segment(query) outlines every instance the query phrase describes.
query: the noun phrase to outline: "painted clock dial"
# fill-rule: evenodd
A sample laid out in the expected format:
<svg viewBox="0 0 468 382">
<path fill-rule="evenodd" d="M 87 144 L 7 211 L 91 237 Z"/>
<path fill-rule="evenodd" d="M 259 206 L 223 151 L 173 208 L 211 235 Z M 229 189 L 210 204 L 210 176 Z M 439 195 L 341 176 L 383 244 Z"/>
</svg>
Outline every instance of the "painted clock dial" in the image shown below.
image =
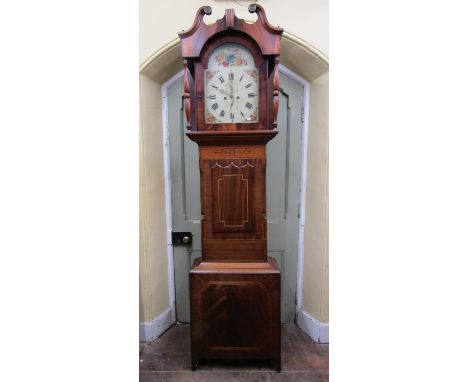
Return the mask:
<svg viewBox="0 0 468 382">
<path fill-rule="evenodd" d="M 210 124 L 231 123 L 254 123 L 258 122 L 258 101 L 259 97 L 258 72 L 251 54 L 246 48 L 239 44 L 231 43 L 225 43 L 216 48 L 211 55 L 208 61 L 208 66 L 204 73 L 205 99 L 205 121 Z"/>
</svg>

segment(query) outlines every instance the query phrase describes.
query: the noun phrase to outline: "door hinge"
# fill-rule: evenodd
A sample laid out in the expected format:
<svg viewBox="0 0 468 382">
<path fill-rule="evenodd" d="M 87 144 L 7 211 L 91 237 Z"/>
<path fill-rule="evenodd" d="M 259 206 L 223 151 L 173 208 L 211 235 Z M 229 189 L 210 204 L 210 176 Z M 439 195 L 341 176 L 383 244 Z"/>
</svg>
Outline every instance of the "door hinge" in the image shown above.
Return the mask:
<svg viewBox="0 0 468 382">
<path fill-rule="evenodd" d="M 301 109 L 301 122 L 304 123 L 304 106 L 302 106 Z"/>
<path fill-rule="evenodd" d="M 299 202 L 298 206 L 297 215 L 298 218 L 302 217 L 300 215 L 301 210 L 301 206 Z"/>
</svg>

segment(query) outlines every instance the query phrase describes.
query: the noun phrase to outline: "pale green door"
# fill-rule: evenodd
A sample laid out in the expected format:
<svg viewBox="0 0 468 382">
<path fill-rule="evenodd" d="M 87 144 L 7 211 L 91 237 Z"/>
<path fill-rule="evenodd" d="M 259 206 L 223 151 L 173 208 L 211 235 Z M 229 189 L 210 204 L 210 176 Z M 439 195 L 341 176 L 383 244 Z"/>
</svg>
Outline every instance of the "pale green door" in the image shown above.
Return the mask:
<svg viewBox="0 0 468 382">
<path fill-rule="evenodd" d="M 277 259 L 281 267 L 281 278 L 282 322 L 294 322 L 296 305 L 297 260 L 299 225 L 301 169 L 303 86 L 285 75 L 280 74 L 281 87 L 278 120 L 278 136 L 267 144 L 267 206 L 268 228 L 268 255 Z M 189 268 L 194 259 L 201 256 L 200 227 L 200 188 L 199 183 L 198 146 L 185 136 L 186 126 L 182 98 L 182 77 L 167 88 L 167 96 L 172 210 L 172 231 L 190 231 L 193 235 L 193 242 L 190 246 L 173 245 L 176 312 L 177 322 L 190 322 L 189 297 Z"/>
</svg>

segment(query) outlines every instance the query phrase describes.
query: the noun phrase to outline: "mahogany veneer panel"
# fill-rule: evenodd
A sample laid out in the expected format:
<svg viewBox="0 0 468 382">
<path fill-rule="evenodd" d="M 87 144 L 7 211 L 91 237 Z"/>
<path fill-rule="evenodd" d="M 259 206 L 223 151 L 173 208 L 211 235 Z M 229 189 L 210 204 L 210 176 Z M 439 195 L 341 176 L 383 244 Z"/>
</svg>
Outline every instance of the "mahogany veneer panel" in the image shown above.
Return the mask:
<svg viewBox="0 0 468 382">
<path fill-rule="evenodd" d="M 280 274 L 276 261 L 270 257 L 266 263 L 243 264 L 239 263 L 205 263 L 196 262 L 190 273 L 192 358 L 192 368 L 196 369 L 199 359 L 204 358 L 257 359 L 270 359 L 279 370 L 280 366 Z"/>
<path fill-rule="evenodd" d="M 251 262 L 263 261 L 266 257 L 266 244 L 265 240 L 246 240 L 240 239 L 227 241 L 222 239 L 215 239 L 213 240 L 205 240 L 202 247 L 203 249 L 202 256 L 204 261 L 217 262 L 225 262 L 229 263 L 234 261 Z"/>
</svg>

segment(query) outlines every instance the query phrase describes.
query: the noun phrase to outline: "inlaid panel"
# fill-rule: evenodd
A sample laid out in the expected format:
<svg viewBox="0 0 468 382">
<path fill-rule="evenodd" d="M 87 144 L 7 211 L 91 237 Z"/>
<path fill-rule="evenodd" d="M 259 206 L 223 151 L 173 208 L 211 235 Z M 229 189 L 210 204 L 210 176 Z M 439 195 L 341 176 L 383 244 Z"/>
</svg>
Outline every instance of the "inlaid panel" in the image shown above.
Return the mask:
<svg viewBox="0 0 468 382">
<path fill-rule="evenodd" d="M 265 213 L 266 205 L 264 197 L 265 193 L 265 162 L 263 158 L 248 158 L 244 159 L 236 158 L 221 158 L 217 159 L 200 159 L 202 206 L 202 256 L 205 261 L 266 261 L 266 224 Z"/>
<path fill-rule="evenodd" d="M 244 161 L 236 163 L 232 161 L 226 164 L 224 160 L 221 163 L 217 162 L 212 166 L 211 171 L 213 203 L 213 232 L 248 232 L 253 230 L 254 226 L 254 218 L 253 179 L 253 165 L 248 161 Z"/>
<path fill-rule="evenodd" d="M 201 160 L 214 159 L 260 159 L 265 158 L 265 146 L 263 145 L 242 146 L 236 145 L 238 146 L 202 146 L 199 148 L 200 152 L 200 156 Z"/>
</svg>

